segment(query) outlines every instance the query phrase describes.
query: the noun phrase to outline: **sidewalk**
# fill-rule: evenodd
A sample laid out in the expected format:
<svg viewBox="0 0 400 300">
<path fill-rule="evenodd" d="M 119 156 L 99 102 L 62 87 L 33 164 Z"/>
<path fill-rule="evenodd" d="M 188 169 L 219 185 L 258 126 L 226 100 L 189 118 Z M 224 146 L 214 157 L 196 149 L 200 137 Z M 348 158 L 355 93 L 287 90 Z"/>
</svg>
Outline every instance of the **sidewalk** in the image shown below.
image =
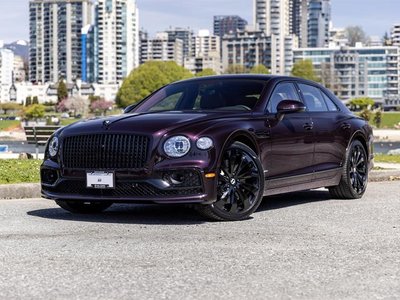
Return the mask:
<svg viewBox="0 0 400 300">
<path fill-rule="evenodd" d="M 375 141 L 376 142 L 400 142 L 400 130 L 392 129 L 374 129 L 373 133 Z"/>
</svg>

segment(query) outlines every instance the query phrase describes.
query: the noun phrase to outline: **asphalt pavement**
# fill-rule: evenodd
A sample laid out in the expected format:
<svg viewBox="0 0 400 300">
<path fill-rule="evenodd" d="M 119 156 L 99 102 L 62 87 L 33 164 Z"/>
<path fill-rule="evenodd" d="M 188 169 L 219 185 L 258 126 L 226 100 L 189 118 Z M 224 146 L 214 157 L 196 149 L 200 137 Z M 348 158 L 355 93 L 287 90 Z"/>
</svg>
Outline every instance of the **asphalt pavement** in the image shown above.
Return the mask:
<svg viewBox="0 0 400 300">
<path fill-rule="evenodd" d="M 251 219 L 240 222 L 207 222 L 192 210 L 181 206 L 115 205 L 104 213 L 91 216 L 73 215 L 62 210 L 48 200 L 33 199 L 0 201 L 0 299 L 232 299 L 400 299 L 400 190 L 398 182 L 370 183 L 363 200 L 333 200 L 325 189 L 266 198 L 260 208 Z"/>
</svg>

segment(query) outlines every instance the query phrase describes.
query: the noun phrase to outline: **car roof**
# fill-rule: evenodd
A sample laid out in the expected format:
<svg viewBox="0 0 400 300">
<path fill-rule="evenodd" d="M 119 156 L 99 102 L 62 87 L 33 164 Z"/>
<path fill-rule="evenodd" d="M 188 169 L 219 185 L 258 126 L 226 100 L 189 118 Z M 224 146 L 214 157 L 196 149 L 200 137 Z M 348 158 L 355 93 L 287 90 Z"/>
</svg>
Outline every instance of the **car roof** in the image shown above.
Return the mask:
<svg viewBox="0 0 400 300">
<path fill-rule="evenodd" d="M 194 81 L 213 80 L 225 80 L 230 79 L 255 80 L 272 81 L 276 82 L 285 81 L 292 81 L 308 83 L 314 85 L 322 87 L 319 83 L 301 78 L 292 76 L 275 75 L 257 74 L 226 74 L 222 75 L 217 75 L 198 77 L 182 80 L 173 83 L 188 82 Z"/>
</svg>

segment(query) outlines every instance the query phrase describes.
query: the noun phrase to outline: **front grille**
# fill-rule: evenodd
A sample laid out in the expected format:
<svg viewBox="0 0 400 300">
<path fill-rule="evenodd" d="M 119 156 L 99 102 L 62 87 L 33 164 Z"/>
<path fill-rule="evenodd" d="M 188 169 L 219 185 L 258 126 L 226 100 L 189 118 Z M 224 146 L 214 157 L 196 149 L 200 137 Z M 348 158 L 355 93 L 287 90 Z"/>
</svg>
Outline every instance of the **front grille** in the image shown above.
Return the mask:
<svg viewBox="0 0 400 300">
<path fill-rule="evenodd" d="M 66 137 L 63 142 L 62 155 L 62 163 L 65 168 L 86 169 L 91 169 L 95 170 L 102 169 L 134 169 L 143 168 L 147 161 L 147 156 L 149 144 L 149 138 L 145 136 L 126 134 L 93 134 L 91 135 L 85 135 Z"/>
<path fill-rule="evenodd" d="M 169 196 L 184 196 L 201 194 L 204 190 L 200 187 L 194 187 L 182 189 L 178 189 L 162 190 L 155 187 L 148 183 L 143 182 L 133 183 L 124 182 L 118 183 L 114 189 L 103 190 L 99 189 L 88 189 L 83 181 L 65 180 L 56 187 L 50 187 L 42 185 L 43 190 L 51 192 L 74 195 L 90 196 L 127 198 L 132 197 L 140 197 L 140 198 Z"/>
</svg>

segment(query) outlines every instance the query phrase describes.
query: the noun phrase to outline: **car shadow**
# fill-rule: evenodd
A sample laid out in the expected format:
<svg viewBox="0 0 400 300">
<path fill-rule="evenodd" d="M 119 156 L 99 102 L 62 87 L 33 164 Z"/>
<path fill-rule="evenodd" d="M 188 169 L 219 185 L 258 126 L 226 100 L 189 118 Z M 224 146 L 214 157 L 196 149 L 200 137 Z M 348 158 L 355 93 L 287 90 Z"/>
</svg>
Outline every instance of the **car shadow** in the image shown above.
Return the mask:
<svg viewBox="0 0 400 300">
<path fill-rule="evenodd" d="M 200 215 L 195 209 L 182 205 L 153 205 L 131 204 L 115 204 L 103 213 L 93 214 L 72 214 L 60 208 L 53 208 L 34 210 L 26 213 L 30 216 L 56 220 L 102 223 L 129 224 L 158 225 L 197 225 L 210 222 Z M 279 209 L 292 206 L 315 202 L 333 200 L 328 191 L 320 190 L 308 191 L 284 194 L 273 196 L 265 197 L 259 208 L 253 216 L 249 218 L 256 217 L 257 212 Z"/>
<path fill-rule="evenodd" d="M 271 196 L 265 197 L 262 202 L 257 211 L 258 212 L 269 210 L 273 210 L 298 205 L 329 200 L 333 200 L 333 199 L 328 190 L 324 190 L 318 189 L 320 190 L 312 190 L 282 194 Z"/>
<path fill-rule="evenodd" d="M 115 204 L 102 213 L 90 214 L 74 214 L 66 211 L 60 208 L 53 208 L 34 210 L 26 213 L 30 216 L 56 220 L 87 222 L 100 223 L 131 224 L 156 225 L 197 225 L 207 222 L 207 220 L 200 216 L 195 210 L 183 205 L 158 205 L 126 204 Z"/>
</svg>

